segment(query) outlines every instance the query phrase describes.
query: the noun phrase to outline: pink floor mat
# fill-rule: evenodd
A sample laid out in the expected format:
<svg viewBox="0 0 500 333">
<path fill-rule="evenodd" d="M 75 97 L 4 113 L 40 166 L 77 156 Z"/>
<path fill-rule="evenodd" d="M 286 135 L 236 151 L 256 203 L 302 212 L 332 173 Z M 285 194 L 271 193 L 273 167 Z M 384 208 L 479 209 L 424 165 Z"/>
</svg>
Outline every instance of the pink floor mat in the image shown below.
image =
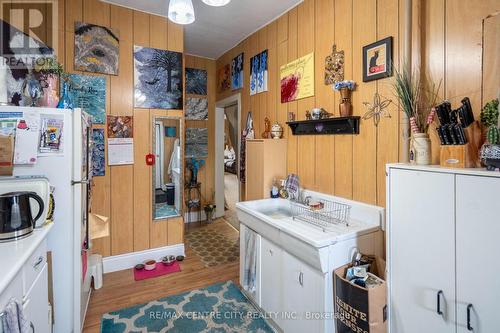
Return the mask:
<svg viewBox="0 0 500 333">
<path fill-rule="evenodd" d="M 140 270 L 133 269 L 134 273 L 134 277 L 135 281 L 138 281 L 156 277 L 172 273 L 178 272 L 182 271 L 179 264 L 176 260 L 173 265 L 167 266 L 159 262 L 154 270 L 148 271 L 144 269 Z"/>
</svg>

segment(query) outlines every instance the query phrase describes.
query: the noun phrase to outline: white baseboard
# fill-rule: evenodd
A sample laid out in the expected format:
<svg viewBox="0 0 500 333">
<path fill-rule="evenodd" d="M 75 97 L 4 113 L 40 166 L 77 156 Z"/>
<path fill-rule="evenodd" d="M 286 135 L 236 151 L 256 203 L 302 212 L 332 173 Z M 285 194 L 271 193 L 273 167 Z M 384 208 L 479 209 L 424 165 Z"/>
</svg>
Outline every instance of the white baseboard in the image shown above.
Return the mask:
<svg viewBox="0 0 500 333">
<path fill-rule="evenodd" d="M 206 214 L 204 210 L 202 210 L 201 213 L 201 220 L 198 219 L 199 213 L 200 212 L 196 211 L 188 213 L 186 212 L 184 215 L 184 219 L 185 223 L 189 223 L 189 222 L 187 221 L 191 221 L 190 223 L 204 221 L 206 220 Z M 191 217 L 189 220 L 188 217 Z"/>
<path fill-rule="evenodd" d="M 132 268 L 137 264 L 149 259 L 159 260 L 162 257 L 168 255 L 172 255 L 176 256 L 181 255 L 185 256 L 185 249 L 184 244 L 178 244 L 174 245 L 168 246 L 130 253 L 120 255 L 105 257 L 103 259 L 103 267 L 104 273 L 108 273 Z"/>
</svg>

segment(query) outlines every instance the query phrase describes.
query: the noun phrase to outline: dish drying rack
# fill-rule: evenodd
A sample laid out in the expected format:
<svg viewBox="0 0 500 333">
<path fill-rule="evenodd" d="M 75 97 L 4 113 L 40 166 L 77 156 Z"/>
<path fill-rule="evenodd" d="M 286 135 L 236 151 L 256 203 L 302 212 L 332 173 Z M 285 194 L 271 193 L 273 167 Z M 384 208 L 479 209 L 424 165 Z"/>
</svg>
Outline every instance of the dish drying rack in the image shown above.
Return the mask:
<svg viewBox="0 0 500 333">
<path fill-rule="evenodd" d="M 315 200 L 323 207 L 313 207 L 309 205 L 293 201 L 290 201 L 293 220 L 299 220 L 316 226 L 323 230 L 323 232 L 332 231 L 336 225 L 342 224 L 349 227 L 349 223 L 351 206 L 343 203 L 321 199 L 322 200 Z"/>
</svg>

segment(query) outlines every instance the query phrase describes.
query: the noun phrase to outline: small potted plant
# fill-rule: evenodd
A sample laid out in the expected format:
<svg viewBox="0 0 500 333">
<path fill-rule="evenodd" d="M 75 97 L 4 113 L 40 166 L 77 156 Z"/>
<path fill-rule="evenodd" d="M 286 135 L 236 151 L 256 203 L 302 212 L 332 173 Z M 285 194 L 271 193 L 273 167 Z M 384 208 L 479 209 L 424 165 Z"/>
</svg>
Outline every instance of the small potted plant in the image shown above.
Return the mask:
<svg viewBox="0 0 500 333">
<path fill-rule="evenodd" d="M 216 207 L 216 205 L 211 203 L 204 205 L 204 210 L 206 214 L 207 222 L 208 223 L 212 223 L 213 221 L 213 215 L 215 211 Z"/>
<path fill-rule="evenodd" d="M 41 57 L 36 60 L 35 63 L 34 71 L 43 89 L 43 94 L 42 98 L 38 101 L 38 105 L 44 107 L 56 107 L 59 101 L 58 94 L 58 84 L 60 77 L 63 72 L 63 68 L 61 64 L 53 57 Z"/>
<path fill-rule="evenodd" d="M 499 105 L 499 100 L 495 99 L 486 104 L 481 111 L 480 119 L 486 130 L 486 135 L 487 143 L 482 146 L 481 153 L 481 158 L 483 162 L 487 167 L 488 170 L 495 170 L 495 168 L 500 168 L 500 128 Z"/>
<path fill-rule="evenodd" d="M 193 157 L 188 161 L 187 166 L 188 168 L 191 172 L 191 176 L 190 185 L 193 186 L 197 185 L 197 177 L 199 169 L 206 163 L 203 159 L 197 159 Z"/>
<path fill-rule="evenodd" d="M 341 102 L 339 105 L 339 110 L 340 116 L 344 117 L 351 116 L 352 114 L 351 92 L 355 87 L 355 82 L 351 80 L 347 80 L 343 81 L 339 81 L 335 82 L 334 86 L 334 90 L 339 91 L 341 96 Z"/>
</svg>

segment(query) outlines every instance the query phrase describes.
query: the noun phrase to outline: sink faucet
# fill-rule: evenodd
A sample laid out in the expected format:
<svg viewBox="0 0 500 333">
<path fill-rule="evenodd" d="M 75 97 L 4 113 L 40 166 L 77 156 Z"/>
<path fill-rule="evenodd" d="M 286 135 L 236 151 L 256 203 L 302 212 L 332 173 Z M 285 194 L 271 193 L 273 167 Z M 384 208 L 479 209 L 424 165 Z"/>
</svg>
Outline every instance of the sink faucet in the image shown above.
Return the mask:
<svg viewBox="0 0 500 333">
<path fill-rule="evenodd" d="M 292 201 L 306 205 L 309 205 L 310 201 L 313 198 L 309 195 L 304 197 L 304 189 L 301 187 L 299 187 L 295 196 L 292 192 L 289 198 Z"/>
</svg>

